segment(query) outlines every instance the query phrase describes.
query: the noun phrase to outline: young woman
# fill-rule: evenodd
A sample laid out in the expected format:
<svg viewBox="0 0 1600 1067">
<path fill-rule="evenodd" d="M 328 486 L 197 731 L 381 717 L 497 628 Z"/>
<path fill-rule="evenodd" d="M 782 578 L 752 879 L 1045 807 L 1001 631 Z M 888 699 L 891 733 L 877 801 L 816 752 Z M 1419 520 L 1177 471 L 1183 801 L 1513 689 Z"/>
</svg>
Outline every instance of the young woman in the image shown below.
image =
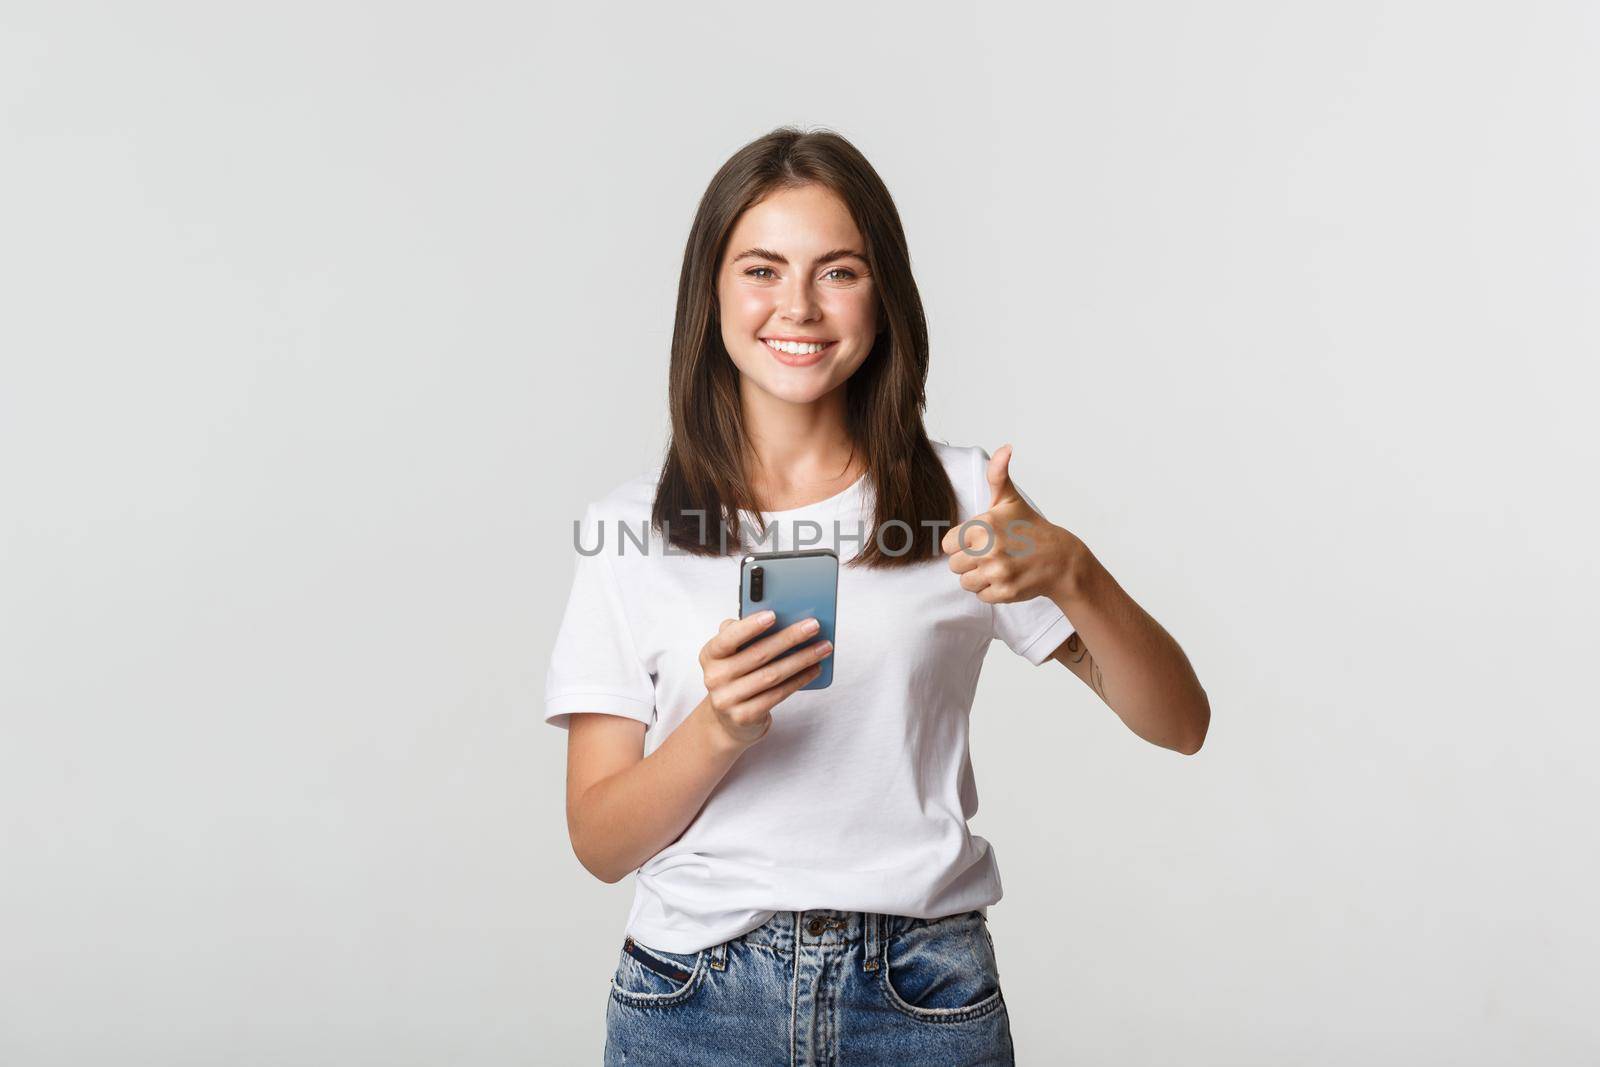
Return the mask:
<svg viewBox="0 0 1600 1067">
<path fill-rule="evenodd" d="M 1002 894 L 993 849 L 967 829 L 978 802 L 968 752 L 968 715 L 988 644 L 996 637 L 1036 666 L 1051 658 L 1089 685 L 1142 738 L 1184 754 L 1198 751 L 1210 720 L 1206 694 L 1174 640 L 1127 596 L 1077 537 L 1048 521 L 1008 477 L 1010 453 L 929 440 L 922 422 L 929 355 L 925 322 L 899 217 L 887 189 L 864 157 L 839 135 L 782 128 L 744 147 L 722 166 L 700 202 L 682 265 L 670 370 L 671 439 L 661 464 L 591 502 L 578 528 L 577 572 L 549 665 L 545 719 L 569 730 L 567 821 L 576 856 L 605 883 L 636 873 L 636 892 L 608 997 L 607 1064 L 1011 1064 L 1012 1042 L 986 911 Z M 835 644 L 793 650 L 813 637 L 802 622 L 769 634 L 770 616 L 736 619 L 741 555 L 819 543 L 840 553 Z M 830 686 L 800 693 L 828 654 L 836 661 Z"/>
</svg>

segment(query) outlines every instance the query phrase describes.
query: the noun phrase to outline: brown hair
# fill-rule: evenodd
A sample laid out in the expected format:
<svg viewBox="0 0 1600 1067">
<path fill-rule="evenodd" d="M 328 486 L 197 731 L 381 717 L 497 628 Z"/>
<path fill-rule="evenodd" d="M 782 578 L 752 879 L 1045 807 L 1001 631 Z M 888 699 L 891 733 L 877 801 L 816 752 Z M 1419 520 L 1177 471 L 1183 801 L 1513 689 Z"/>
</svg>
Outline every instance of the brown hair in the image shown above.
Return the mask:
<svg viewBox="0 0 1600 1067">
<path fill-rule="evenodd" d="M 855 447 L 865 453 L 867 474 L 876 496 L 872 529 L 863 533 L 862 549 L 849 564 L 873 567 L 909 566 L 941 554 L 940 531 L 922 522 L 960 523 L 956 494 L 922 423 L 929 358 L 927 327 L 900 218 L 886 186 L 860 151 L 838 133 L 781 127 L 739 149 L 715 174 L 701 199 L 686 246 L 679 284 L 669 378 L 671 433 L 654 500 L 651 523 L 670 532 L 669 542 L 694 555 L 720 556 L 740 545 L 739 512 L 751 511 L 765 536 L 765 526 L 743 465 L 747 443 L 739 386 L 739 372 L 722 343 L 717 301 L 717 276 L 728 238 L 741 214 L 773 190 L 816 184 L 828 187 L 846 203 L 863 237 L 880 304 L 881 329 L 869 355 L 846 382 L 847 426 Z M 910 528 L 884 531 L 881 538 L 892 552 L 913 541 L 899 556 L 881 551 L 878 530 L 897 518 Z M 721 523 L 727 534 L 720 538 L 713 523 Z"/>
</svg>

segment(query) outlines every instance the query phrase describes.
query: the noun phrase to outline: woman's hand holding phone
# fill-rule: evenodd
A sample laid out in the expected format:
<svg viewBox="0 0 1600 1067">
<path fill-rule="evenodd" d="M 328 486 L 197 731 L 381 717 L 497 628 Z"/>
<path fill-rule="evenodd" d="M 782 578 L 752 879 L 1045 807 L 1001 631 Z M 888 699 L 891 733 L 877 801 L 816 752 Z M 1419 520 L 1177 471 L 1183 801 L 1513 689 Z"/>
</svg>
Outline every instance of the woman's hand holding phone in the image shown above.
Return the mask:
<svg viewBox="0 0 1600 1067">
<path fill-rule="evenodd" d="M 708 694 L 707 699 L 721 728 L 734 743 L 746 747 L 760 739 L 770 729 L 772 708 L 821 674 L 820 661 L 833 651 L 830 642 L 818 642 L 798 652 L 780 655 L 797 645 L 812 639 L 818 631 L 817 619 L 805 619 L 741 648 L 775 622 L 775 615 L 768 610 L 742 619 L 726 619 L 720 624 L 719 631 L 702 649 L 699 657 Z"/>
</svg>

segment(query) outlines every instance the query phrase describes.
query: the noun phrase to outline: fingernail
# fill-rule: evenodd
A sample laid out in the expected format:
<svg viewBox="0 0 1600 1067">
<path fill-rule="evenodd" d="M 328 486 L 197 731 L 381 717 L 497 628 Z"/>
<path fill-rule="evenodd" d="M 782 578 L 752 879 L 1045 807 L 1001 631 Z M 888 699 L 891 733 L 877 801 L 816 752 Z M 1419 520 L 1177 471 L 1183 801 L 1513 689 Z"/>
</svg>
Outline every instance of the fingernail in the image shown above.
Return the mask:
<svg viewBox="0 0 1600 1067">
<path fill-rule="evenodd" d="M 832 651 L 833 645 L 827 641 L 822 641 L 815 646 L 818 650 L 818 656 L 825 656 Z"/>
<path fill-rule="evenodd" d="M 763 624 L 768 624 L 775 620 L 775 613 L 769 610 L 761 612 L 759 618 Z"/>
<path fill-rule="evenodd" d="M 820 626 L 819 622 L 816 618 L 806 619 L 802 626 L 803 632 L 814 632 L 818 630 Z"/>
</svg>

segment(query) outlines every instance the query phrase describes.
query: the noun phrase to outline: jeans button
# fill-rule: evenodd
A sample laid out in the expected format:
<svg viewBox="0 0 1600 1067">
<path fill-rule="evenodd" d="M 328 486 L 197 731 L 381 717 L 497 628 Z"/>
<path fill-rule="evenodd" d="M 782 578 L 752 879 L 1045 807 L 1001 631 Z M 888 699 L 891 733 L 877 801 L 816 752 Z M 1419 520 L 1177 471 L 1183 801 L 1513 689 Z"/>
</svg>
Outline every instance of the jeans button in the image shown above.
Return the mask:
<svg viewBox="0 0 1600 1067">
<path fill-rule="evenodd" d="M 814 936 L 820 935 L 825 928 L 824 921 L 820 918 L 813 918 L 807 926 L 808 932 Z"/>
</svg>

